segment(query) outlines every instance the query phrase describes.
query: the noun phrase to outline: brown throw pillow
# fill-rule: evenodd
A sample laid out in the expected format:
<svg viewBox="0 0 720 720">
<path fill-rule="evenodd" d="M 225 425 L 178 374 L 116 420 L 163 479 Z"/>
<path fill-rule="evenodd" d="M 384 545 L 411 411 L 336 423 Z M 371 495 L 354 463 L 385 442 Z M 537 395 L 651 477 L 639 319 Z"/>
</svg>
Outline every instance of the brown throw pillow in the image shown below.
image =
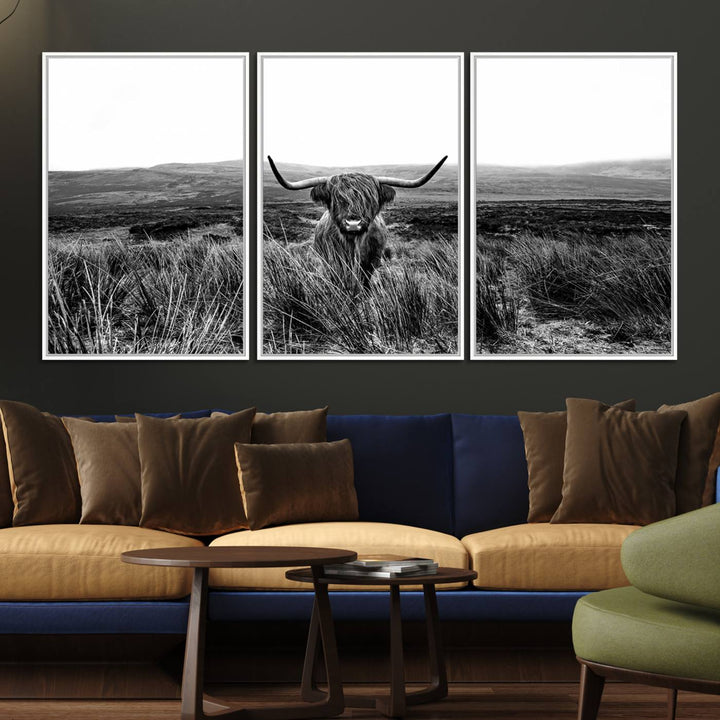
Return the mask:
<svg viewBox="0 0 720 720">
<path fill-rule="evenodd" d="M 684 411 L 688 414 L 680 433 L 678 463 L 675 490 L 678 515 L 702 507 L 710 460 L 720 421 L 720 392 L 694 401 L 676 405 L 662 405 L 657 411 L 661 413 L 676 411 Z"/>
<path fill-rule="evenodd" d="M 358 520 L 358 505 L 354 482 L 353 458 L 350 440 L 345 439 L 329 443 L 301 443 L 265 445 L 236 443 L 235 451 L 244 507 L 250 529 L 255 530 L 272 525 L 311 522 Z"/>
<path fill-rule="evenodd" d="M 142 501 L 141 526 L 189 535 L 216 535 L 247 527 L 240 490 L 234 454 L 235 442 L 249 443 L 255 409 L 251 408 L 222 418 L 178 419 L 160 419 L 137 415 L 138 443 L 141 467 L 141 487 Z"/>
<path fill-rule="evenodd" d="M 567 427 L 567 411 L 543 412 L 529 412 L 521 411 L 517 413 L 522 427 L 528 471 L 529 503 L 528 523 L 549 522 L 561 503 L 562 495 L 565 442 Z M 636 404 L 634 398 L 618 403 L 614 407 L 634 412 Z"/>
<path fill-rule="evenodd" d="M 708 468 L 703 495 L 702 505 L 707 506 L 716 503 L 717 479 L 717 472 L 720 465 L 720 428 L 719 426 L 710 459 L 708 464 Z"/>
<path fill-rule="evenodd" d="M 251 442 L 258 444 L 295 443 L 318 443 L 327 441 L 326 431 L 328 407 L 304 411 L 265 413 L 257 413 L 252 426 Z"/>
<path fill-rule="evenodd" d="M 644 525 L 672 516 L 676 510 L 674 489 L 680 432 L 687 413 L 683 411 L 651 412 L 631 412 L 607 406 L 592 400 L 568 398 L 566 404 L 568 411 L 562 501 L 551 522 L 556 523 L 607 523 Z"/>
<path fill-rule="evenodd" d="M 72 441 L 80 484 L 82 506 L 81 523 L 137 526 L 140 520 L 141 498 L 140 463 L 138 449 L 138 432 L 136 423 L 90 423 L 83 420 L 64 417 L 63 421 Z"/>
<path fill-rule="evenodd" d="M 269 413 L 258 412 L 255 417 L 252 429 L 251 442 L 259 444 L 297 443 L 308 443 L 325 442 L 327 438 L 326 430 L 328 407 L 313 410 Z M 216 411 L 211 414 L 212 418 L 226 416 L 225 412 Z"/>
<path fill-rule="evenodd" d="M 11 527 L 14 509 L 7 458 L 7 453 L 4 438 L 4 434 L 0 425 L 0 528 Z"/>
<path fill-rule="evenodd" d="M 0 415 L 6 447 L 8 468 L 14 506 L 13 526 L 61 523 L 78 523 L 81 505 L 79 484 L 71 441 L 60 418 L 42 412 L 27 404 L 10 401 L 0 401 Z"/>
</svg>

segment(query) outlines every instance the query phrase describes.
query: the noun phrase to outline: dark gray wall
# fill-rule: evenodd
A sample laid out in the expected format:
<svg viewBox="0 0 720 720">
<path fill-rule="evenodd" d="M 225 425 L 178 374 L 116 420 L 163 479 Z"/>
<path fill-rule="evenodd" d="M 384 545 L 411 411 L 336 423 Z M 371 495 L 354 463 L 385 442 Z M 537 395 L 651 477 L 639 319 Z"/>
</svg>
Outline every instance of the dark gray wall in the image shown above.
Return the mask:
<svg viewBox="0 0 720 720">
<path fill-rule="evenodd" d="M 644 409 L 666 402 L 688 400 L 720 389 L 717 372 L 720 349 L 716 305 L 720 243 L 717 232 L 719 68 L 716 33 L 720 23 L 720 3 L 709 0 L 232 0 L 24 0 L 13 18 L 0 27 L 0 240 L 0 397 L 24 400 L 56 412 L 146 411 L 207 406 L 243 407 L 252 404 L 267 410 L 329 405 L 334 412 L 411 413 L 451 411 L 513 414 L 517 409 L 552 409 L 562 407 L 566 395 L 590 396 L 613 401 L 634 395 Z M 628 361 L 340 362 L 138 362 L 41 361 L 41 51 L 256 51 L 677 51 L 679 55 L 679 360 L 675 362 Z M 0 11 L 11 6 L 10 0 L 0 0 Z"/>
</svg>

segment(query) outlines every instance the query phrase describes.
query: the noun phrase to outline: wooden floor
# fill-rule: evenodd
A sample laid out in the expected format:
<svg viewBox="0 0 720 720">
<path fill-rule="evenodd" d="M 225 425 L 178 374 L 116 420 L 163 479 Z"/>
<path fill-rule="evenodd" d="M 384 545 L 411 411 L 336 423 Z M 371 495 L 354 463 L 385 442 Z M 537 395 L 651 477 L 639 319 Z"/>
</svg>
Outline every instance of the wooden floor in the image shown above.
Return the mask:
<svg viewBox="0 0 720 720">
<path fill-rule="evenodd" d="M 565 683 L 523 683 L 489 684 L 451 684 L 450 697 L 442 702 L 411 708 L 407 717 L 428 720 L 476 719 L 481 720 L 575 720 L 577 709 L 577 685 Z M 180 701 L 81 701 L 1 700 L 0 717 L 4 720 L 149 720 L 178 720 L 180 715 Z M 612 683 L 606 686 L 599 719 L 665 719 L 666 691 L 641 686 Z M 237 686 L 212 689 L 216 696 L 246 702 L 250 706 L 273 702 L 288 702 L 296 699 L 296 686 L 264 686 L 242 686 L 242 696 Z M 712 696 L 680 692 L 677 720 L 696 720 L 720 717 L 720 699 Z M 380 714 L 367 710 L 348 709 L 341 718 L 381 718 Z M 378 686 L 361 685 L 348 688 L 354 692 L 371 693 L 381 690 Z"/>
</svg>

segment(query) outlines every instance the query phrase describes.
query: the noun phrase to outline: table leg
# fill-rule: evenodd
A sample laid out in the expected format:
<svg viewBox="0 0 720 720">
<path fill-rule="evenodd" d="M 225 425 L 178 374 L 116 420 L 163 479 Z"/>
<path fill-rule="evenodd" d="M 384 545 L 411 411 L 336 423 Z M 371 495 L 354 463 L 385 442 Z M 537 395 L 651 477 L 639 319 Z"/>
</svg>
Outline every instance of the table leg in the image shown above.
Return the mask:
<svg viewBox="0 0 720 720">
<path fill-rule="evenodd" d="M 405 715 L 406 702 L 402 624 L 400 594 L 398 585 L 391 585 L 390 590 L 390 666 L 391 675 L 390 682 L 390 693 L 389 698 L 379 698 L 376 703 L 377 709 L 388 717 L 401 717 Z"/>
<path fill-rule="evenodd" d="M 345 697 L 346 705 L 350 707 L 374 707 L 384 715 L 390 717 L 403 717 L 407 706 L 440 700 L 448 695 L 448 688 L 446 668 L 440 633 L 440 626 L 435 583 L 423 585 L 431 682 L 427 687 L 409 693 L 405 691 L 400 592 L 398 586 L 390 586 L 391 673 L 389 697 L 373 699 L 365 696 L 351 695 Z"/>
<path fill-rule="evenodd" d="M 318 608 L 317 599 L 314 599 L 312 612 L 306 648 L 301 685 L 301 694 L 303 699 L 308 702 L 318 701 L 324 698 L 327 694 L 319 690 L 317 682 L 316 671 L 321 656 L 320 643 L 319 613 Z"/>
<path fill-rule="evenodd" d="M 302 704 L 236 711 L 238 720 L 292 720 L 316 718 L 331 718 L 343 713 L 345 705 L 333 619 L 327 584 L 318 581 L 322 576 L 322 568 L 313 568 L 315 595 L 304 664 L 301 688 L 301 696 L 306 702 Z M 327 686 L 327 693 L 318 689 L 316 679 L 316 667 L 321 654 L 324 658 Z"/>
<path fill-rule="evenodd" d="M 390 630 L 391 636 L 391 679 L 389 711 L 392 717 L 402 717 L 405 713 L 405 695 L 404 658 L 400 590 L 398 586 L 391 586 Z"/>
<path fill-rule="evenodd" d="M 188 620 L 181 697 L 181 720 L 196 720 L 204 717 L 203 706 L 204 666 L 207 605 L 208 581 L 208 568 L 196 567 L 194 571 Z"/>
<path fill-rule="evenodd" d="M 429 658 L 429 664 L 431 676 L 431 682 L 426 688 L 408 694 L 406 698 L 407 703 L 411 705 L 438 700 L 447 696 L 448 688 L 446 668 L 440 633 L 440 625 L 435 584 L 427 584 L 423 586 L 425 606 Z"/>
<path fill-rule="evenodd" d="M 318 581 L 322 576 L 322 567 L 313 567 L 315 599 L 314 604 L 314 612 L 321 640 L 326 672 L 326 680 L 328 687 L 327 698 L 322 707 L 328 717 L 341 714 L 345 707 L 344 697 L 334 625 L 327 584 Z"/>
<path fill-rule="evenodd" d="M 316 581 L 321 575 L 321 569 L 314 570 L 315 604 L 308 647 L 312 638 L 315 645 L 312 657 L 318 656 L 317 641 L 321 639 L 328 684 L 328 693 L 315 692 L 312 699 L 320 701 L 253 709 L 243 708 L 239 704 L 213 700 L 203 696 L 205 646 L 208 586 L 208 568 L 195 568 L 192 587 L 187 632 L 181 696 L 181 720 L 209 720 L 222 717 L 226 720 L 306 720 L 335 717 L 344 711 L 344 700 L 335 635 L 327 586 Z M 309 668 L 311 674 L 313 669 L 306 659 L 303 675 L 303 696 L 305 696 L 306 674 Z"/>
</svg>

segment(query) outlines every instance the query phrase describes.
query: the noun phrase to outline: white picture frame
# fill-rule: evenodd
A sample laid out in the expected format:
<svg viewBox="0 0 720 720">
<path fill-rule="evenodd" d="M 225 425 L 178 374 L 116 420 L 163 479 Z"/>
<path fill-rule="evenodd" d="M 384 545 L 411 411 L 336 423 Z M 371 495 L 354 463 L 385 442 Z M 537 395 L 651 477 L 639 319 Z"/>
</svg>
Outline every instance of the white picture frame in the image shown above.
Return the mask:
<svg viewBox="0 0 720 720">
<path fill-rule="evenodd" d="M 470 60 L 470 257 L 470 359 L 474 361 L 515 360 L 619 360 L 676 360 L 678 356 L 677 299 L 677 220 L 678 214 L 677 191 L 677 52 L 575 53 L 495 53 L 471 52 Z M 527 63 L 528 67 L 546 59 L 573 60 L 601 59 L 634 61 L 638 59 L 655 59 L 667 64 L 666 86 L 670 96 L 666 98 L 670 116 L 662 121 L 670 125 L 668 138 L 670 178 L 667 198 L 671 215 L 668 229 L 670 234 L 671 286 L 669 329 L 670 339 L 667 352 L 645 352 L 569 353 L 483 352 L 479 351 L 478 327 L 477 280 L 478 234 L 478 167 L 483 164 L 483 158 L 478 156 L 478 119 L 481 113 L 493 112 L 500 105 L 492 94 L 478 98 L 479 62 L 485 60 L 496 61 L 506 59 Z M 528 122 L 534 122 L 536 115 L 544 112 L 546 107 L 534 107 L 528 97 L 527 114 Z M 515 88 L 519 98 L 523 96 L 522 87 Z M 517 131 L 517 125 L 511 126 Z"/>
<path fill-rule="evenodd" d="M 42 200 L 43 233 L 42 242 L 42 360 L 248 360 L 250 355 L 249 341 L 250 337 L 249 237 L 249 201 L 250 175 L 249 56 L 248 52 L 212 53 L 179 52 L 175 53 L 45 52 L 42 56 L 43 157 Z M 50 321 L 49 304 L 50 281 L 49 274 L 49 204 L 51 191 L 49 187 L 50 157 L 49 146 L 53 132 L 53 108 L 48 96 L 53 82 L 52 65 L 65 60 L 102 64 L 105 59 L 134 62 L 134 79 L 142 81 L 142 73 L 138 71 L 138 62 L 163 60 L 173 64 L 178 61 L 176 83 L 181 86 L 188 80 L 182 76 L 189 69 L 193 69 L 196 88 L 202 87 L 215 73 L 198 74 L 204 61 L 223 63 L 223 77 L 229 82 L 212 99 L 220 109 L 227 96 L 236 86 L 238 95 L 233 102 L 243 117 L 229 117 L 225 128 L 226 136 L 231 137 L 233 122 L 237 128 L 237 138 L 233 138 L 233 147 L 242 147 L 242 249 L 242 270 L 235 273 L 242 276 L 242 328 L 233 333 L 233 349 L 228 352 L 204 352 L 201 348 L 196 352 L 55 352 L 51 349 L 49 325 Z M 177 112 L 194 100 L 188 94 L 177 97 Z M 217 165 L 241 159 L 216 157 L 206 161 Z M 77 84 L 75 98 L 82 94 L 81 80 L 73 81 L 71 76 L 69 82 Z M 103 123 L 102 114 L 111 110 L 97 107 L 98 122 Z M 205 129 L 201 122 L 193 126 L 200 136 Z M 209 93 L 220 87 L 208 82 L 205 90 Z M 239 337 L 243 338 L 241 350 L 234 350 Z M 235 228 L 230 231 L 231 242 L 235 242 Z M 83 100 L 89 105 L 96 100 L 90 97 Z M 203 322 L 208 324 L 213 320 L 210 314 Z M 217 242 L 225 242 L 225 236 L 220 236 Z M 140 109 L 150 113 L 153 107 Z M 192 144 L 192 138 L 187 136 L 187 144 Z M 65 156 L 72 148 L 67 146 Z M 206 162 L 200 156 L 198 163 Z M 167 163 L 176 162 L 168 157 Z"/>
<path fill-rule="evenodd" d="M 464 245 L 464 66 L 465 52 L 419 53 L 303 53 L 259 52 L 257 64 L 257 229 L 257 359 L 263 360 L 464 360 L 464 288 L 465 282 Z M 457 316 L 455 346 L 451 352 L 400 352 L 390 353 L 342 351 L 338 352 L 268 352 L 266 348 L 265 325 L 268 317 L 263 297 L 264 273 L 265 215 L 264 181 L 267 177 L 266 156 L 274 151 L 265 143 L 265 97 L 265 64 L 279 59 L 296 63 L 311 60 L 331 63 L 335 60 L 361 60 L 366 58 L 377 60 L 425 60 L 436 59 L 444 63 L 453 63 L 454 76 L 453 80 L 457 101 L 454 137 L 449 139 L 456 154 L 457 203 Z M 392 76 L 385 79 L 389 83 L 402 83 L 402 77 Z M 318 122 L 332 122 L 321 111 L 318 116 Z M 426 160 L 429 169 L 437 158 L 433 155 Z M 313 218 L 317 221 L 323 212 L 315 208 Z M 386 213 L 389 222 L 392 215 L 392 206 Z M 325 165 L 348 165 L 341 162 Z M 387 115 L 386 120 L 391 123 L 393 118 Z M 284 160 L 276 156 L 279 165 Z M 371 102 L 372 98 L 365 98 L 364 102 Z M 296 108 L 295 112 L 303 112 L 302 108 Z M 428 88 L 428 93 L 432 94 L 432 88 Z"/>
</svg>

